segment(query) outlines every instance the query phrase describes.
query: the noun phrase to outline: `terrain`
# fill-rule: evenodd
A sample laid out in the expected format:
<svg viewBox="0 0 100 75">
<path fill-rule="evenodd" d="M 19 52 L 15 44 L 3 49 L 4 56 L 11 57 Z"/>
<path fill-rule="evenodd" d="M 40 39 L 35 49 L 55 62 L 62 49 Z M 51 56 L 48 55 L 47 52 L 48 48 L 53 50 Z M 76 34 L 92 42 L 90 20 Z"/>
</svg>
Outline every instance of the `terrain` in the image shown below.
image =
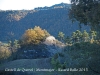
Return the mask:
<svg viewBox="0 0 100 75">
<path fill-rule="evenodd" d="M 46 59 L 43 58 L 41 59 L 25 59 L 17 60 L 6 63 L 2 65 L 0 65 L 0 74 L 3 74 L 1 71 L 5 69 L 6 70 L 5 75 L 9 74 L 16 75 L 14 74 L 18 75 L 22 74 L 23 75 L 41 75 L 39 74 L 44 75 L 56 75 L 54 74 L 60 75 L 64 75 L 67 73 L 65 72 L 60 72 L 52 70 L 49 69 L 54 69 L 51 64 L 50 62 L 50 58 L 44 58 Z M 38 71 L 42 69 L 48 69 L 48 71 L 43 70 L 45 71 Z M 14 69 L 16 69 L 15 73 L 14 70 Z M 12 71 L 8 71 L 11 70 L 12 69 Z"/>
<path fill-rule="evenodd" d="M 32 10 L 12 10 L 6 11 L 0 10 L 0 58 L 0 75 L 81 75 L 99 75 L 100 73 L 99 65 L 100 61 L 100 56 L 99 58 L 100 52 L 100 42 L 98 39 L 97 32 L 89 29 L 91 28 L 87 25 L 79 25 L 78 22 L 72 22 L 69 18 L 69 11 L 71 7 L 70 4 L 62 3 L 60 4 L 56 4 L 50 7 L 39 7 Z M 53 69 L 56 71 L 52 72 L 42 72 L 44 71 L 36 72 L 29 72 L 31 71 L 24 72 L 26 67 L 27 70 L 34 68 L 35 70 L 38 68 L 44 69 L 44 68 L 49 69 Z M 13 71 L 17 69 L 19 70 L 19 72 Z M 63 70 L 68 70 L 69 68 L 69 71 L 65 71 Z M 62 69 L 59 71 L 57 70 Z M 9 70 L 10 67 L 10 72 Z M 77 68 L 78 70 L 75 69 Z"/>
<path fill-rule="evenodd" d="M 1 10 L 0 13 L 0 41 L 8 41 L 12 39 L 20 39 L 21 36 L 25 31 L 26 30 L 30 28 L 34 28 L 35 26 L 39 26 L 43 29 L 45 29 L 52 35 L 56 37 L 57 37 L 57 35 L 59 31 L 64 32 L 66 36 L 70 36 L 72 32 L 76 30 L 80 30 L 79 24 L 77 22 L 73 23 L 72 22 L 69 18 L 68 15 L 70 7 L 70 4 L 62 3 L 61 4 L 57 4 L 50 7 L 42 7 L 36 8 L 32 10 L 11 10 L 5 11 Z M 85 30 L 84 29 L 88 31 L 89 31 L 89 28 L 91 27 L 87 26 L 82 25 L 82 26 L 81 30 Z"/>
</svg>

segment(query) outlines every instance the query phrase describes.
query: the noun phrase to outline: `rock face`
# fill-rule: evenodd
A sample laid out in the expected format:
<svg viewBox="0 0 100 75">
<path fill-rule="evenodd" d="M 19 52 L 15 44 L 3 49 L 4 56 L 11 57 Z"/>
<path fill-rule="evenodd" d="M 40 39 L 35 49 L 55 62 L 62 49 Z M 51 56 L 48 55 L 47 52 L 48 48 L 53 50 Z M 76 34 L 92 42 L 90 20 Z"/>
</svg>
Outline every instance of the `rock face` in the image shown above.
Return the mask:
<svg viewBox="0 0 100 75">
<path fill-rule="evenodd" d="M 41 44 L 37 45 L 32 46 L 32 48 L 30 49 L 23 49 L 18 51 L 22 51 L 19 53 L 21 53 L 18 57 L 18 59 L 31 59 L 42 58 L 46 58 L 50 57 L 50 54 L 48 50 L 47 51 L 47 46 L 45 44 Z"/>
<path fill-rule="evenodd" d="M 62 48 L 66 45 L 65 44 L 61 42 L 54 38 L 56 37 L 53 36 L 48 36 L 43 43 L 46 45 L 51 46 L 53 45 L 57 47 Z"/>
<path fill-rule="evenodd" d="M 51 54 L 52 55 L 56 54 L 54 53 L 62 52 L 63 49 L 65 45 L 63 45 L 65 44 L 61 42 L 56 39 L 55 38 L 54 36 L 50 36 L 48 37 L 47 37 L 44 43 L 45 44 L 47 45 L 48 50 Z"/>
<path fill-rule="evenodd" d="M 55 37 L 51 36 L 47 37 L 44 43 L 44 44 L 49 45 L 51 45 L 56 44 L 56 40 Z"/>
</svg>

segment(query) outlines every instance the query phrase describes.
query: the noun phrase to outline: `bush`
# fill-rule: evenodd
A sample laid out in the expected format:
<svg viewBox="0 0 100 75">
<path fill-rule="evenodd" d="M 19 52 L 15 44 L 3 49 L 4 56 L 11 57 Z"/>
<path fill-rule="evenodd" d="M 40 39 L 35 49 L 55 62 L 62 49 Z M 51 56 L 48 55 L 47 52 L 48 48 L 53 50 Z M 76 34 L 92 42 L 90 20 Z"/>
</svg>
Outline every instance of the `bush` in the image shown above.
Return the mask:
<svg viewBox="0 0 100 75">
<path fill-rule="evenodd" d="M 3 61 L 10 57 L 11 56 L 11 52 L 7 46 L 0 46 L 0 63 L 2 63 L 2 61 Z"/>
<path fill-rule="evenodd" d="M 64 57 L 64 54 L 60 53 L 56 53 L 51 59 L 51 63 L 55 69 L 62 68 L 60 69 L 65 69 L 66 67 L 66 62 L 61 63 L 58 58 L 60 57 L 58 56 L 63 57 Z"/>
</svg>

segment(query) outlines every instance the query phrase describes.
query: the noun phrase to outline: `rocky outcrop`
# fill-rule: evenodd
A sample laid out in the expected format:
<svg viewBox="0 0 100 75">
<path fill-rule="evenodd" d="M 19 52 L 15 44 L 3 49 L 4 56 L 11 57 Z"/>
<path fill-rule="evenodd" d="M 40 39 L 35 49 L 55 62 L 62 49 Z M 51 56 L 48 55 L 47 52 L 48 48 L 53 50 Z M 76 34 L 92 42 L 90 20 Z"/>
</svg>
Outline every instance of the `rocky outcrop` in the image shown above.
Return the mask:
<svg viewBox="0 0 100 75">
<path fill-rule="evenodd" d="M 59 52 L 62 52 L 65 45 L 59 41 L 58 41 L 54 38 L 56 37 L 50 36 L 49 37 L 48 36 L 42 44 L 32 46 L 32 48 L 30 49 L 24 49 L 22 50 L 22 49 L 18 51 L 23 51 L 19 53 L 21 53 L 22 54 L 18 55 L 19 60 L 20 58 L 23 59 L 31 59 L 42 58 L 46 58 L 50 57 Z"/>
</svg>

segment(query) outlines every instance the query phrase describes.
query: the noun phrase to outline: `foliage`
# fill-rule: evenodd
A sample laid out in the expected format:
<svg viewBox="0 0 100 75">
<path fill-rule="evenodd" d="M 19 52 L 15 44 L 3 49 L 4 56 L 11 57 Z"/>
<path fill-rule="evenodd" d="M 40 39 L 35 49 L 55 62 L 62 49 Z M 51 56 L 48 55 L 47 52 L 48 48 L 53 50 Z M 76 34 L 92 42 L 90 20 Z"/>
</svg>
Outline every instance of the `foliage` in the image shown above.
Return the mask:
<svg viewBox="0 0 100 75">
<path fill-rule="evenodd" d="M 90 38 L 92 39 L 96 39 L 97 33 L 96 31 L 90 31 Z"/>
<path fill-rule="evenodd" d="M 14 46 L 15 48 L 19 48 L 20 47 L 19 42 L 18 40 L 14 40 Z"/>
<path fill-rule="evenodd" d="M 86 30 L 84 30 L 82 36 L 82 40 L 86 42 L 89 41 L 90 37 L 89 38 L 89 33 L 86 32 Z"/>
<path fill-rule="evenodd" d="M 83 31 L 77 30 L 74 32 L 72 32 L 71 36 L 67 36 L 65 37 L 63 32 L 59 32 L 58 35 L 58 39 L 61 41 L 65 43 L 66 43 L 67 46 L 75 43 L 87 42 L 91 42 L 92 43 L 96 41 L 97 39 L 97 31 L 94 31 L 92 30 L 88 32 L 85 30 Z M 64 41 L 62 41 L 62 40 L 63 40 Z"/>
<path fill-rule="evenodd" d="M 66 67 L 66 62 L 61 63 L 58 58 L 60 57 L 64 57 L 64 54 L 60 53 L 56 53 L 51 59 L 51 63 L 55 69 L 62 68 L 60 69 L 65 69 Z"/>
<path fill-rule="evenodd" d="M 68 35 L 65 39 L 65 43 L 67 44 L 71 44 L 72 42 L 71 43 L 71 39 Z"/>
<path fill-rule="evenodd" d="M 74 43 L 87 42 L 91 42 L 92 40 L 92 42 L 96 40 L 97 36 L 97 32 L 96 31 L 92 31 L 92 30 L 89 32 L 88 32 L 85 30 L 82 32 L 78 30 L 74 32 L 73 32 L 71 37 L 72 39 L 73 44 Z"/>
<path fill-rule="evenodd" d="M 7 47 L 1 46 L 0 47 L 0 59 L 7 59 L 9 57 L 11 53 Z"/>
<path fill-rule="evenodd" d="M 82 37 L 82 33 L 78 30 L 76 30 L 76 31 L 72 33 L 72 38 L 74 42 L 79 42 L 80 41 Z"/>
<path fill-rule="evenodd" d="M 59 32 L 58 35 L 58 39 L 63 42 L 64 38 L 64 34 L 65 35 L 63 32 Z"/>
<path fill-rule="evenodd" d="M 71 0 L 72 6 L 71 4 L 70 14 L 70 18 L 75 21 L 79 21 L 80 24 L 82 24 L 82 23 L 86 25 L 90 25 L 92 29 L 96 29 L 94 30 L 99 31 L 98 34 L 100 34 L 100 28 L 99 30 L 100 26 L 100 1 L 98 0 Z"/>
<path fill-rule="evenodd" d="M 66 61 L 67 61 L 67 67 L 71 67 L 80 68 L 85 67 L 83 68 L 88 68 L 88 71 L 87 72 L 83 72 L 83 74 L 81 71 L 82 75 L 99 75 L 100 73 L 100 68 L 99 70 L 100 66 L 100 62 L 99 64 L 100 60 L 100 44 L 96 39 L 92 44 L 90 41 L 86 42 L 87 41 L 83 42 L 78 42 L 73 44 L 68 48 L 67 49 L 68 45 L 65 49 L 64 52 L 65 53 L 67 54 L 64 54 L 65 58 L 66 59 L 62 59 Z M 79 71 L 78 73 L 77 71 L 78 74 L 75 73 L 77 72 L 73 73 L 76 75 L 80 75 Z M 96 74 L 97 71 L 98 74 Z M 72 75 L 72 73 L 70 74 Z"/>
<path fill-rule="evenodd" d="M 11 55 L 12 54 L 10 50 L 8 49 L 10 48 L 5 45 L 3 45 L 3 42 L 1 46 L 0 44 L 0 63 L 2 63 L 2 61 L 7 60 L 7 57 L 8 59 Z"/>
<path fill-rule="evenodd" d="M 21 41 L 21 45 L 25 45 L 34 44 L 38 44 L 44 41 L 44 40 L 48 35 L 49 37 L 49 33 L 45 30 L 42 30 L 39 26 L 35 26 L 34 29 L 30 29 L 26 30 L 24 34 L 22 36 Z"/>
<path fill-rule="evenodd" d="M 19 42 L 19 41 L 15 39 L 14 41 L 10 41 L 9 40 L 8 45 L 10 48 L 13 47 L 16 49 L 20 47 Z"/>
<path fill-rule="evenodd" d="M 99 54 L 100 56 L 100 44 L 99 44 L 96 42 L 92 43 L 88 42 L 80 42 L 82 43 L 77 43 L 72 46 L 69 53 L 73 60 L 77 60 L 81 63 L 77 66 L 81 65 L 80 66 L 84 65 L 83 64 L 83 62 L 85 66 L 88 65 L 87 67 L 90 66 L 92 67 L 92 69 L 99 72 L 100 70 L 99 71 L 100 64 L 99 66 L 100 59 Z M 85 63 L 85 61 L 86 61 L 86 62 Z M 95 64 L 95 65 L 94 66 L 94 64 Z"/>
</svg>

